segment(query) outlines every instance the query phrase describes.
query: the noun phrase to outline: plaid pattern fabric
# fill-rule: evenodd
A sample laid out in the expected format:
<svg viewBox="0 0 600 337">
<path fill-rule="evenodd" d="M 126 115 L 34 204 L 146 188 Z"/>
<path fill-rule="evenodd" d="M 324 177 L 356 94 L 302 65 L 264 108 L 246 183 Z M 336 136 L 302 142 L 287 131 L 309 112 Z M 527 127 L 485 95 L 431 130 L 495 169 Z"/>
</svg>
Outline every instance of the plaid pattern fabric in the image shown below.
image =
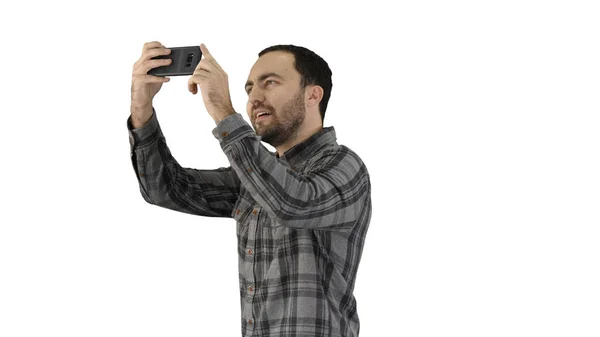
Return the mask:
<svg viewBox="0 0 600 337">
<path fill-rule="evenodd" d="M 355 337 L 359 335 L 359 320 L 356 301 L 353 292 L 358 268 L 371 215 L 371 191 L 369 175 L 366 167 L 357 154 L 345 146 L 337 144 L 334 127 L 326 127 L 306 140 L 290 149 L 281 157 L 265 148 L 251 126 L 237 113 L 222 120 L 213 130 L 213 134 L 218 140 L 231 165 L 211 170 L 203 170 L 181 167 L 171 155 L 153 109 L 152 119 L 141 128 L 133 129 L 130 116 L 127 121 L 130 139 L 132 164 L 137 176 L 141 194 L 148 203 L 181 212 L 208 217 L 230 217 L 236 220 L 237 228 L 242 336 Z"/>
</svg>

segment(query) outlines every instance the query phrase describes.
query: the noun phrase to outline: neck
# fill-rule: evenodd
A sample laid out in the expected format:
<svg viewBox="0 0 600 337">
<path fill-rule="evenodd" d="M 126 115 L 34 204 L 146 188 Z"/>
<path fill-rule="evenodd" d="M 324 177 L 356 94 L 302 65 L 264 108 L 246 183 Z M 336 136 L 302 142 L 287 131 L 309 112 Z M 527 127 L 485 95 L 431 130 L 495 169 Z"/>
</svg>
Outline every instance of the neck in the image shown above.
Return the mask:
<svg viewBox="0 0 600 337">
<path fill-rule="evenodd" d="M 322 124 L 317 125 L 317 126 L 300 131 L 294 135 L 285 143 L 281 145 L 276 147 L 277 152 L 280 158 L 286 152 L 293 147 L 303 142 L 309 138 L 323 129 Z"/>
</svg>

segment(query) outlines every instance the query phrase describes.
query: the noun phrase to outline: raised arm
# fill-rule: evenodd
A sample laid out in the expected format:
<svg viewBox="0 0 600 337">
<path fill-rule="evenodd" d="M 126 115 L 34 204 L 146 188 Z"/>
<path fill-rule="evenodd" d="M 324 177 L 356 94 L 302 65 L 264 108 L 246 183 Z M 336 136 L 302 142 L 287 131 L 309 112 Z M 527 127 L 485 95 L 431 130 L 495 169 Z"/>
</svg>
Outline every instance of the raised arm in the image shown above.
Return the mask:
<svg viewBox="0 0 600 337">
<path fill-rule="evenodd" d="M 213 135 L 217 138 L 233 169 L 237 174 L 243 186 L 250 191 L 254 199 L 266 210 L 268 215 L 284 226 L 299 228 L 307 228 L 337 230 L 347 230 L 353 227 L 355 223 L 371 216 L 371 188 L 369 176 L 366 166 L 356 154 L 345 146 L 320 152 L 318 162 L 305 172 L 299 173 L 282 164 L 260 144 L 260 138 L 244 120 L 241 115 L 237 113 L 222 120 L 213 131 Z"/>
<path fill-rule="evenodd" d="M 153 108 L 152 118 L 140 128 L 134 129 L 131 120 L 131 115 L 127 120 L 131 152 L 132 165 L 138 180 L 141 194 L 148 203 L 173 210 L 190 214 L 213 217 L 232 217 L 233 208 L 238 198 L 240 189 L 240 181 L 235 171 L 230 167 L 223 167 L 211 170 L 203 170 L 181 167 L 171 154 L 157 119 L 156 112 Z"/>
</svg>

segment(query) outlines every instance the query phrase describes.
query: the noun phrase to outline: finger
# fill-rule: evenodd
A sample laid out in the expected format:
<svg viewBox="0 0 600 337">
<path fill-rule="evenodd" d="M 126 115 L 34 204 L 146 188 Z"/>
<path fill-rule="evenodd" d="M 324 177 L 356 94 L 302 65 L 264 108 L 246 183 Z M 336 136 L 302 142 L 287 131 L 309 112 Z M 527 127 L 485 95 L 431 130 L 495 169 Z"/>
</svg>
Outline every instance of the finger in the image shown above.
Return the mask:
<svg viewBox="0 0 600 337">
<path fill-rule="evenodd" d="M 210 74 L 216 72 L 213 65 L 209 64 L 207 60 L 201 60 L 195 69 L 191 77 L 190 76 L 190 81 L 193 81 L 197 83 L 201 80 L 208 77 Z"/>
<path fill-rule="evenodd" d="M 202 53 L 207 61 L 211 64 L 213 64 L 216 69 L 222 70 L 222 69 L 216 60 L 209 51 L 207 47 L 202 43 L 200 46 Z"/>
<path fill-rule="evenodd" d="M 203 69 L 200 69 L 195 71 L 193 75 L 189 78 L 188 83 L 188 90 L 194 94 L 196 94 L 198 90 L 198 87 L 200 83 L 207 79 L 210 74 L 209 72 Z"/>
<path fill-rule="evenodd" d="M 189 91 L 195 95 L 196 93 L 197 95 L 197 84 L 194 82 L 188 81 L 188 91 Z"/>
<path fill-rule="evenodd" d="M 189 91 L 194 94 L 196 94 L 198 90 L 197 78 L 194 78 L 193 74 L 188 81 L 188 91 Z"/>
<path fill-rule="evenodd" d="M 202 43 L 201 42 L 200 48 L 202 52 L 202 53 L 207 59 L 211 59 L 213 58 L 206 46 Z"/>
<path fill-rule="evenodd" d="M 168 55 L 171 53 L 171 49 L 161 48 L 153 48 L 146 51 L 139 60 L 134 63 L 134 73 L 140 73 L 138 74 L 147 73 L 151 69 L 156 67 L 169 65 L 173 61 L 169 58 L 151 59 L 157 56 L 164 55 Z"/>
<path fill-rule="evenodd" d="M 158 48 L 153 48 L 146 51 L 142 58 L 145 60 L 148 60 L 154 57 L 164 55 L 168 55 L 171 53 L 171 49 L 168 49 L 164 47 L 156 47 Z"/>
<path fill-rule="evenodd" d="M 144 53 L 148 50 L 154 48 L 160 47 L 163 45 L 159 42 L 157 41 L 153 41 L 151 42 L 145 43 L 143 47 L 142 53 Z"/>
<path fill-rule="evenodd" d="M 147 74 L 149 70 L 162 66 L 167 66 L 171 64 L 173 60 L 169 59 L 150 59 L 142 63 L 138 66 L 134 68 L 134 74 Z"/>
<path fill-rule="evenodd" d="M 150 59 L 156 56 L 165 55 L 171 54 L 171 50 L 166 48 L 160 47 L 155 47 L 157 48 L 152 48 L 145 50 L 140 58 L 136 62 L 136 64 L 140 64 L 145 62 L 145 61 Z"/>
<path fill-rule="evenodd" d="M 190 81 L 192 81 L 196 83 L 200 83 L 198 82 L 201 81 L 209 77 L 211 73 L 208 70 L 204 69 L 197 69 L 192 75 L 190 79 Z"/>
<path fill-rule="evenodd" d="M 207 72 L 214 72 L 216 69 L 214 65 L 207 60 L 206 59 L 202 59 L 198 64 L 196 68 L 195 69 L 194 73 L 197 71 L 203 70 Z"/>
<path fill-rule="evenodd" d="M 133 75 L 134 81 L 138 81 L 142 83 L 162 83 L 170 81 L 170 78 L 166 77 L 152 76 L 154 75 L 144 74 L 141 74 L 137 75 Z"/>
</svg>

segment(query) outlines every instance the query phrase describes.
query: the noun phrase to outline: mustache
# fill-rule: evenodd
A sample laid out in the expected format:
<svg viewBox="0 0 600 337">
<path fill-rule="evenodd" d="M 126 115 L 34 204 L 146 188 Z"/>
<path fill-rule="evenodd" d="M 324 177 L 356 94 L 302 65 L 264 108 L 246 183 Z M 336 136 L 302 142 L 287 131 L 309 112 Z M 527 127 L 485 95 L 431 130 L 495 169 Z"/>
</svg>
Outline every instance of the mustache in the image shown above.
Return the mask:
<svg viewBox="0 0 600 337">
<path fill-rule="evenodd" d="M 262 109 L 270 111 L 268 112 L 272 112 L 275 110 L 272 107 L 264 104 L 259 104 L 261 105 L 253 105 L 252 110 L 253 108 L 253 112 L 254 111 L 258 109 Z"/>
<path fill-rule="evenodd" d="M 271 115 L 274 115 L 274 109 L 271 108 L 267 106 L 261 105 L 261 106 L 254 108 L 253 108 L 251 116 L 251 118 L 256 118 L 255 113 L 258 110 L 264 110 L 268 111 Z"/>
</svg>

